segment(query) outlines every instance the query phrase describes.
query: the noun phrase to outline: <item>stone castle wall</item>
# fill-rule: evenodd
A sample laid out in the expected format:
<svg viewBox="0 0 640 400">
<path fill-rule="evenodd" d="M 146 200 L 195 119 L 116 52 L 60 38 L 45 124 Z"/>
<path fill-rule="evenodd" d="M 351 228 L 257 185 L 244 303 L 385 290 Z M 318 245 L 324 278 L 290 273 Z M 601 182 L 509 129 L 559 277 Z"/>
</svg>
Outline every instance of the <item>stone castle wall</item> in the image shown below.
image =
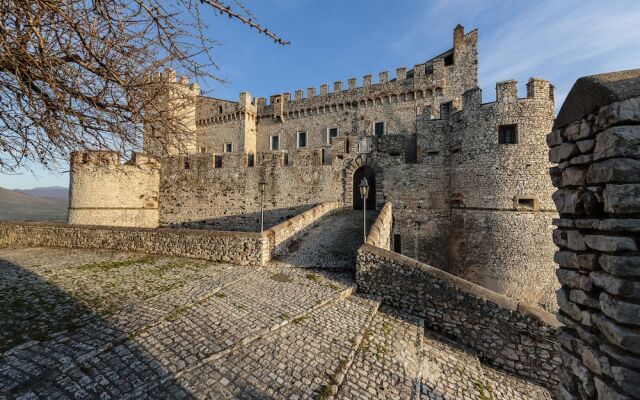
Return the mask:
<svg viewBox="0 0 640 400">
<path fill-rule="evenodd" d="M 556 307 L 554 292 L 557 285 L 554 275 L 553 244 L 546 236 L 552 230 L 551 221 L 556 214 L 551 199 L 553 188 L 545 171 L 549 168 L 544 132 L 552 126 L 555 110 L 553 87 L 547 81 L 532 78 L 527 85 L 527 97 L 518 98 L 517 81 L 500 82 L 496 86 L 496 102 L 482 104 L 481 90 L 477 89 L 464 93 L 459 112 L 443 111 L 444 116 L 449 114 L 446 139 L 440 150 L 448 153 L 449 199 L 451 224 L 449 248 L 449 270 L 455 274 L 523 302 L 541 305 L 553 311 Z M 499 143 L 499 128 L 507 125 L 516 125 L 517 144 Z M 427 128 L 434 122 L 426 121 Z"/>
<path fill-rule="evenodd" d="M 247 93 L 241 93 L 238 103 L 205 97 L 197 97 L 193 135 L 198 151 L 182 154 L 167 153 L 162 160 L 158 212 L 160 226 L 252 231 L 259 230 L 261 197 L 258 182 L 265 180 L 265 228 L 271 227 L 324 202 L 338 201 L 349 207 L 354 201 L 354 179 L 365 166 L 375 171 L 375 198 L 378 209 L 388 202 L 393 203 L 394 221 L 389 247 L 399 252 L 525 301 L 554 309 L 553 246 L 549 239 L 538 240 L 533 237 L 547 237 L 551 229 L 552 207 L 548 199 L 552 190 L 545 171 L 550 166 L 545 156 L 544 134 L 550 129 L 554 112 L 553 87 L 542 79 L 532 79 L 527 86 L 527 98 L 518 98 L 514 80 L 497 84 L 497 102 L 484 104 L 477 83 L 477 31 L 466 33 L 460 25 L 454 30 L 453 48 L 410 69 L 398 68 L 394 79 L 387 72 L 380 73 L 376 83 L 367 75 L 360 86 L 355 78 L 346 84 L 323 85 L 317 95 L 315 89 L 275 95 L 268 99 L 254 99 Z M 498 144 L 498 127 L 505 124 L 517 124 L 518 144 Z M 307 147 L 298 149 L 297 133 L 307 132 Z M 385 122 L 383 135 L 374 135 L 375 122 Z M 279 149 L 271 150 L 271 137 L 279 134 Z M 327 130 L 338 127 L 338 136 L 330 140 Z M 231 152 L 224 152 L 227 143 L 232 143 Z"/>
<path fill-rule="evenodd" d="M 640 69 L 581 78 L 576 82 L 560 112 L 554 129 L 548 137 L 550 160 L 558 164 L 549 171 L 558 190 L 552 195 L 561 217 L 554 222 L 558 227 L 552 234 L 558 249 L 555 256 L 558 265 L 557 276 L 562 287 L 557 293 L 559 308 L 558 318 L 566 325 L 557 333 L 563 365 L 561 399 L 640 399 L 640 251 L 640 120 Z"/>
<path fill-rule="evenodd" d="M 154 160 L 142 154 L 136 154 L 129 163 L 121 164 L 118 153 L 107 152 L 93 152 L 85 153 L 77 152 L 72 155 L 70 174 L 70 195 L 68 223 L 82 225 L 99 225 L 149 227 L 157 227 L 159 218 L 158 203 L 160 175 L 160 165 Z"/>
</svg>

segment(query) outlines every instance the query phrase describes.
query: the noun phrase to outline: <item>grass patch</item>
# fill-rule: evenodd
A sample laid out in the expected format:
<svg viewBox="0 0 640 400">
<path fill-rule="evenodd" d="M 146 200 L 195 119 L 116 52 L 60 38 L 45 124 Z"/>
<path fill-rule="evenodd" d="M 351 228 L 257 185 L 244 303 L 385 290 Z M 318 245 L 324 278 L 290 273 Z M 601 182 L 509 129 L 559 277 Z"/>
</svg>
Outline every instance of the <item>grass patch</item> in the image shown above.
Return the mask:
<svg viewBox="0 0 640 400">
<path fill-rule="evenodd" d="M 392 325 L 385 321 L 383 324 L 382 328 L 383 332 L 384 335 L 387 336 L 389 335 L 392 329 Z"/>
<path fill-rule="evenodd" d="M 163 318 L 167 321 L 172 322 L 178 319 L 180 315 L 181 315 L 187 311 L 189 307 L 185 306 L 180 306 L 175 309 Z"/>
<path fill-rule="evenodd" d="M 475 381 L 475 384 L 480 393 L 480 399 L 483 400 L 493 400 L 495 399 L 494 395 L 493 390 L 490 384 L 482 382 L 483 381 Z"/>
<path fill-rule="evenodd" d="M 270 278 L 275 281 L 280 282 L 287 283 L 292 282 L 292 279 L 287 275 L 283 273 L 276 273 L 278 274 L 271 275 Z"/>
<path fill-rule="evenodd" d="M 216 292 L 214 295 L 215 297 L 220 298 L 225 298 L 228 296 L 225 293 L 221 292 Z"/>
<path fill-rule="evenodd" d="M 113 261 L 104 261 L 98 262 L 82 265 L 77 267 L 78 270 L 83 271 L 108 271 L 119 268 L 136 264 L 146 264 L 155 261 L 157 257 L 149 256 L 145 256 L 145 257 L 133 259 Z"/>
<path fill-rule="evenodd" d="M 340 287 L 334 284 L 328 284 L 327 286 L 334 291 L 336 291 L 340 290 Z"/>
<path fill-rule="evenodd" d="M 382 359 L 384 354 L 388 351 L 386 347 L 378 344 L 377 346 L 376 344 L 376 358 L 379 362 Z"/>
<path fill-rule="evenodd" d="M 306 316 L 303 316 L 296 318 L 291 321 L 294 323 L 299 324 L 301 323 L 309 317 Z"/>
<path fill-rule="evenodd" d="M 319 282 L 320 280 L 320 278 L 317 274 L 313 273 L 307 273 L 306 276 L 306 278 L 314 282 Z"/>
</svg>

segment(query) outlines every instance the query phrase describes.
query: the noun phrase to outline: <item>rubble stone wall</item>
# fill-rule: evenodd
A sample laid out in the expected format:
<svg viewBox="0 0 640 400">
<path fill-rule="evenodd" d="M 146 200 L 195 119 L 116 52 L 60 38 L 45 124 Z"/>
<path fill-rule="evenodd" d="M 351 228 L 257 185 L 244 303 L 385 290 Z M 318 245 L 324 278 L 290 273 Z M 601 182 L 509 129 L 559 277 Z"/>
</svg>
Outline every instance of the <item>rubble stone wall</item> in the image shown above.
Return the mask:
<svg viewBox="0 0 640 400">
<path fill-rule="evenodd" d="M 561 362 L 555 351 L 555 332 L 559 324 L 554 316 L 541 308 L 521 303 L 438 269 L 401 255 L 367 244 L 359 248 L 356 275 L 358 291 L 379 296 L 384 303 L 407 310 L 424 318 L 426 327 L 458 341 L 478 352 L 478 356 L 486 362 L 547 387 L 553 388 L 558 384 L 557 370 Z"/>
<path fill-rule="evenodd" d="M 558 319 L 566 325 L 558 331 L 560 354 L 563 360 L 561 398 L 566 399 L 640 399 L 640 238 L 640 69 L 581 78 L 576 82 L 560 112 L 558 122 L 548 137 L 550 161 L 557 163 L 550 171 L 554 185 L 559 189 L 552 195 L 561 218 L 554 221 L 557 228 L 553 233 L 553 239 L 558 248 L 554 258 L 558 265 L 557 277 L 562 287 L 557 293 L 559 308 Z"/>
<path fill-rule="evenodd" d="M 17 245 L 55 247 L 109 249 L 205 259 L 215 261 L 228 262 L 243 265 L 262 265 L 270 259 L 270 250 L 267 237 L 258 233 L 248 233 L 205 231 L 188 229 L 108 227 L 94 226 L 76 226 L 61 224 L 37 223 L 21 223 L 1 222 L 0 227 L 0 245 Z"/>
</svg>

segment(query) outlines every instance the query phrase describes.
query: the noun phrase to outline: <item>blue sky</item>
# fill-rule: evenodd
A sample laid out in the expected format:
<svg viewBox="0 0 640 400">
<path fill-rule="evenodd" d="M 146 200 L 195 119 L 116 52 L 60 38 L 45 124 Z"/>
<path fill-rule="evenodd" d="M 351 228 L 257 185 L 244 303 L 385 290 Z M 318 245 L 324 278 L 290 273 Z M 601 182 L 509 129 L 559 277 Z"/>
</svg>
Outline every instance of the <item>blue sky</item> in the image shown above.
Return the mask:
<svg viewBox="0 0 640 400">
<path fill-rule="evenodd" d="M 589 1 L 585 0 L 435 0 L 431 1 L 407 0 L 243 0 L 257 17 L 259 22 L 293 43 L 288 46 L 281 46 L 241 24 L 209 13 L 210 35 L 223 44 L 212 50 L 220 69 L 217 74 L 228 82 L 224 85 L 201 82 L 208 95 L 236 100 L 240 91 L 248 91 L 257 98 L 342 80 L 357 76 L 360 85 L 362 76 L 388 70 L 393 77 L 397 66 L 411 67 L 430 58 L 451 47 L 453 29 L 459 22 L 468 30 L 479 28 L 479 76 L 485 102 L 494 100 L 495 81 L 517 79 L 524 97 L 524 83 L 533 76 L 549 79 L 557 88 L 557 109 L 577 78 L 585 75 L 640 67 L 640 0 Z M 0 187 L 27 188 L 39 186 L 68 186 L 68 175 L 52 174 L 36 168 L 35 176 L 30 172 L 14 176 L 0 175 Z"/>
</svg>

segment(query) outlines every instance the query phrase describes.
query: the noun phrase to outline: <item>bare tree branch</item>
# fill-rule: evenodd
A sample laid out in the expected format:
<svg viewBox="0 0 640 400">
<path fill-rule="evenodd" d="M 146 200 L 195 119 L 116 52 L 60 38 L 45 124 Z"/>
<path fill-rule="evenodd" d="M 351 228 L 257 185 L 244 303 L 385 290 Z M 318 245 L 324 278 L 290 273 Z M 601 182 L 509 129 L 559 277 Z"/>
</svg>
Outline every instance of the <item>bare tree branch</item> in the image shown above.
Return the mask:
<svg viewBox="0 0 640 400">
<path fill-rule="evenodd" d="M 34 162 L 53 170 L 61 170 L 72 151 L 93 150 L 117 151 L 123 155 L 142 148 L 142 133 L 145 128 L 163 127 L 165 146 L 181 146 L 182 139 L 193 127 L 185 123 L 184 112 L 195 102 L 194 91 L 168 67 L 197 80 L 208 79 L 223 81 L 211 72 L 218 70 L 210 51 L 219 43 L 206 36 L 206 14 L 216 11 L 247 24 L 280 44 L 289 43 L 253 21 L 254 17 L 238 0 L 242 15 L 214 0 L 52 0 L 0 0 L 0 173 L 16 173 Z"/>
</svg>

